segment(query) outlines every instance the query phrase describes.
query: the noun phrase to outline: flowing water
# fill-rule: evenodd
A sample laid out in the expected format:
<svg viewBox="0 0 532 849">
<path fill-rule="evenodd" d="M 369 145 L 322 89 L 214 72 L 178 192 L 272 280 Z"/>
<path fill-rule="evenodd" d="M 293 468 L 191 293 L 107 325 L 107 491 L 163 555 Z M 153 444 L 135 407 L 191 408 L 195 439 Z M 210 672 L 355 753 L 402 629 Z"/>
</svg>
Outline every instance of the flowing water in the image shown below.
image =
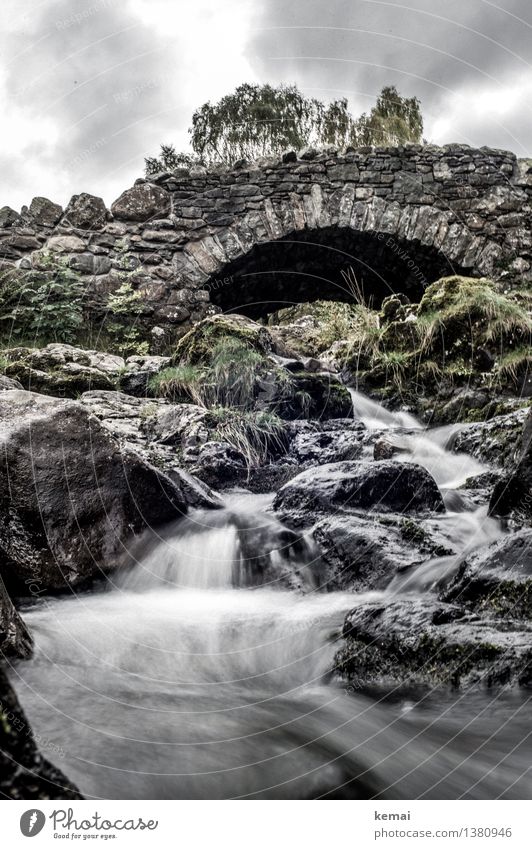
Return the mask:
<svg viewBox="0 0 532 849">
<path fill-rule="evenodd" d="M 24 613 L 36 641 L 35 657 L 17 666 L 12 676 L 44 754 L 76 782 L 85 796 L 103 798 L 527 798 L 531 792 L 527 738 L 532 731 L 526 697 L 515 692 L 440 694 L 361 695 L 346 690 L 330 674 L 345 613 L 363 600 L 383 595 L 320 592 L 319 557 L 309 538 L 289 532 L 267 510 L 272 498 L 241 492 L 227 496 L 224 510 L 192 512 L 188 517 L 140 540 L 132 552 L 133 565 L 100 592 L 44 601 Z M 372 430 L 385 430 L 407 459 L 426 464 L 442 488 L 452 488 L 483 468 L 474 460 L 445 451 L 445 433 L 427 434 L 411 416 L 391 413 L 353 392 L 355 412 Z M 502 531 L 480 508 L 447 513 L 437 520 L 464 550 L 492 539 Z M 439 558 L 395 578 L 387 593 L 430 592 L 444 571 L 453 568 L 457 558 Z"/>
</svg>

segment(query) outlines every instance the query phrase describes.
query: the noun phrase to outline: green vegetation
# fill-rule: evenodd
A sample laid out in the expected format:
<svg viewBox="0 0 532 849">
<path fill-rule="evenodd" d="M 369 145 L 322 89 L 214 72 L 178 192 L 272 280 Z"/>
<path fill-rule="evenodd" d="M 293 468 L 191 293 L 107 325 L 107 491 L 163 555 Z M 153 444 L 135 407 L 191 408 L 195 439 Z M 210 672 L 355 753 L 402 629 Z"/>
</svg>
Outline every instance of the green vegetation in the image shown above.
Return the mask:
<svg viewBox="0 0 532 849">
<path fill-rule="evenodd" d="M 219 323 L 204 323 L 205 327 L 197 326 L 189 333 L 196 337 L 182 340 L 180 347 L 194 362 L 182 361 L 163 370 L 151 379 L 150 388 L 154 394 L 168 398 L 173 401 L 191 401 L 208 410 L 212 421 L 212 438 L 229 444 L 242 455 L 248 469 L 265 463 L 272 455 L 280 452 L 284 444 L 284 424 L 275 411 L 276 404 L 283 396 L 283 382 L 290 381 L 289 375 L 279 369 L 279 383 L 276 387 L 275 397 L 265 404 L 268 409 L 257 409 L 262 380 L 267 376 L 269 365 L 262 354 L 247 341 L 239 336 L 223 336 L 216 338 L 210 351 L 204 340 L 211 338 L 213 327 L 215 338 L 220 327 Z"/>
<path fill-rule="evenodd" d="M 452 276 L 438 281 L 428 287 L 419 304 L 404 305 L 396 295 L 397 305 L 388 304 L 380 314 L 363 304 L 358 304 L 360 323 L 348 337 L 349 349 L 345 362 L 354 373 L 363 372 L 375 386 L 390 384 L 400 390 L 411 384 L 433 386 L 444 379 L 454 384 L 479 378 L 487 385 L 516 387 L 529 367 L 531 358 L 532 318 L 526 301 L 504 293 L 491 280 Z M 393 315 L 393 320 L 387 320 L 386 314 Z"/>
<path fill-rule="evenodd" d="M 84 288 L 80 277 L 70 269 L 64 260 L 48 255 L 41 258 L 41 268 L 24 271 L 15 268 L 0 274 L 0 343 L 5 346 L 20 345 L 27 341 L 36 346 L 53 342 L 74 343 L 83 324 L 83 308 Z"/>
<path fill-rule="evenodd" d="M 142 340 L 142 333 L 139 324 L 139 317 L 144 313 L 145 307 L 144 300 L 141 294 L 133 289 L 131 283 L 126 277 L 118 289 L 108 297 L 107 306 L 111 319 L 105 326 L 105 334 L 110 343 L 109 350 L 124 357 L 147 354 L 149 350 L 149 343 Z"/>
<path fill-rule="evenodd" d="M 307 146 L 344 148 L 348 146 L 387 145 L 391 146 L 411 142 L 420 142 L 422 138 L 423 122 L 418 98 L 403 98 L 393 86 L 383 88 L 373 108 L 357 118 L 349 112 L 347 99 L 336 100 L 326 105 L 317 99 L 305 97 L 296 86 L 280 86 L 243 84 L 214 104 L 207 102 L 194 112 L 189 132 L 193 154 L 177 153 L 172 145 L 161 145 L 160 156 L 145 158 L 146 174 L 151 174 L 197 163 L 206 164 L 219 162 L 233 164 L 239 159 L 253 160 L 263 156 L 276 156 L 288 149 L 300 149 Z"/>
</svg>

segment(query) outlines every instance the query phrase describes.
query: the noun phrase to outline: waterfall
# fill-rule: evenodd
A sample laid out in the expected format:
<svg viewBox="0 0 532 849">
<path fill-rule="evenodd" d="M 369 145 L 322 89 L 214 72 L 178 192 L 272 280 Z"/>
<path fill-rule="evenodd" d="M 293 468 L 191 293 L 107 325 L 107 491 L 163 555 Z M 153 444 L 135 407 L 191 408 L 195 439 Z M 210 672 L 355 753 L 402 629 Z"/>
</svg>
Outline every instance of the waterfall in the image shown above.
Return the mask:
<svg viewBox="0 0 532 849">
<path fill-rule="evenodd" d="M 107 591 L 45 601 L 24 614 L 36 641 L 35 658 L 17 666 L 19 695 L 38 735 L 50 742 L 46 754 L 74 779 L 85 795 L 106 798 L 350 798 L 376 796 L 383 798 L 456 798 L 461 792 L 477 798 L 496 795 L 502 786 L 524 793 L 519 776 L 526 775 L 528 760 L 524 747 L 514 747 L 515 739 L 526 739 L 530 724 L 519 712 L 524 699 L 501 696 L 491 713 L 476 697 L 427 699 L 417 708 L 403 698 L 387 703 L 344 690 L 332 673 L 346 612 L 368 599 L 386 600 L 401 593 L 430 593 L 443 573 L 456 567 L 457 557 L 434 558 L 397 576 L 385 592 L 356 594 L 320 591 L 318 551 L 307 534 L 288 530 L 268 511 L 273 497 L 241 492 L 226 496 L 223 510 L 194 510 L 186 518 L 141 538 L 123 572 L 113 574 Z M 442 487 L 453 487 L 484 468 L 472 459 L 445 451 L 445 433 L 426 431 L 407 413 L 391 413 L 358 393 L 352 392 L 355 414 L 374 432 L 384 431 L 403 459 L 424 464 Z M 457 509 L 435 519 L 463 552 L 500 534 L 499 525 L 486 517 L 485 506 Z M 503 718 L 512 710 L 519 714 L 508 734 Z M 481 746 L 498 729 L 496 749 Z"/>
</svg>

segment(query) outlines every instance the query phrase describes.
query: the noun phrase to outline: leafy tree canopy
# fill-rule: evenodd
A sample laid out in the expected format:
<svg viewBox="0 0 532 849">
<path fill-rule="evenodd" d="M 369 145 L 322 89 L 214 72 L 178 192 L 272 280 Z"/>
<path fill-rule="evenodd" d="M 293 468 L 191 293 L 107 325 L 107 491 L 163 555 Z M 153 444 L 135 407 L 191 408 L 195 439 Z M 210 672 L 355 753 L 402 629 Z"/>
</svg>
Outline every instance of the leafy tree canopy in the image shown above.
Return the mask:
<svg viewBox="0 0 532 849">
<path fill-rule="evenodd" d="M 378 145 L 396 145 L 407 142 L 418 142 L 422 139 L 423 123 L 419 100 L 415 97 L 403 98 L 394 86 L 384 87 L 371 111 L 355 118 L 349 111 L 347 99 L 341 99 L 325 104 L 314 98 L 307 98 L 294 86 L 280 86 L 243 84 L 214 104 L 207 102 L 194 112 L 190 131 L 192 154 L 177 153 L 172 145 L 162 145 L 159 157 L 150 157 L 145 160 L 147 174 L 193 164 L 209 164 L 217 162 L 232 164 L 240 159 L 254 160 L 262 156 L 279 155 L 282 151 L 310 146 L 321 147 L 329 145 L 336 147 Z"/>
</svg>

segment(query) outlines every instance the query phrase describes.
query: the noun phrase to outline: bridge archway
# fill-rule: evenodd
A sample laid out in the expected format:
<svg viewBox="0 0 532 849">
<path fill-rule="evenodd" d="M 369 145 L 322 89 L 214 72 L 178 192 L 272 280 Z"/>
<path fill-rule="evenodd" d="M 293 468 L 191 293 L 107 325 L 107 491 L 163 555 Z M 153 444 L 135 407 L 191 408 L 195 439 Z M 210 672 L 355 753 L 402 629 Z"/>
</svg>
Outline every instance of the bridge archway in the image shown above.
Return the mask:
<svg viewBox="0 0 532 849">
<path fill-rule="evenodd" d="M 229 227 L 221 228 L 214 235 L 188 242 L 178 260 L 178 272 L 183 281 L 194 280 L 196 286 L 205 289 L 211 302 L 225 311 L 239 311 L 256 318 L 278 308 L 284 304 L 318 299 L 353 300 L 340 273 L 351 265 L 364 292 L 377 306 L 388 293 L 402 291 L 414 299 L 419 298 L 427 285 L 442 276 L 457 273 L 476 275 L 489 274 L 500 253 L 500 246 L 471 231 L 452 211 L 428 206 L 401 204 L 374 197 L 367 201 L 356 201 L 352 185 L 330 195 L 314 185 L 310 194 L 303 197 L 293 194 L 281 203 L 265 199 L 258 209 L 246 212 Z"/>
<path fill-rule="evenodd" d="M 354 231 L 348 228 L 329 227 L 290 233 L 281 239 L 257 244 L 246 254 L 228 263 L 207 285 L 212 303 L 225 312 L 239 312 L 256 319 L 295 302 L 309 302 L 319 299 L 351 302 L 361 293 L 366 303 L 379 307 L 384 297 L 394 292 L 405 292 L 414 302 L 420 299 L 427 285 L 443 276 L 458 273 L 471 273 L 451 262 L 436 248 L 398 238 L 390 234 Z M 357 289 L 356 293 L 343 274 L 352 269 Z"/>
</svg>

